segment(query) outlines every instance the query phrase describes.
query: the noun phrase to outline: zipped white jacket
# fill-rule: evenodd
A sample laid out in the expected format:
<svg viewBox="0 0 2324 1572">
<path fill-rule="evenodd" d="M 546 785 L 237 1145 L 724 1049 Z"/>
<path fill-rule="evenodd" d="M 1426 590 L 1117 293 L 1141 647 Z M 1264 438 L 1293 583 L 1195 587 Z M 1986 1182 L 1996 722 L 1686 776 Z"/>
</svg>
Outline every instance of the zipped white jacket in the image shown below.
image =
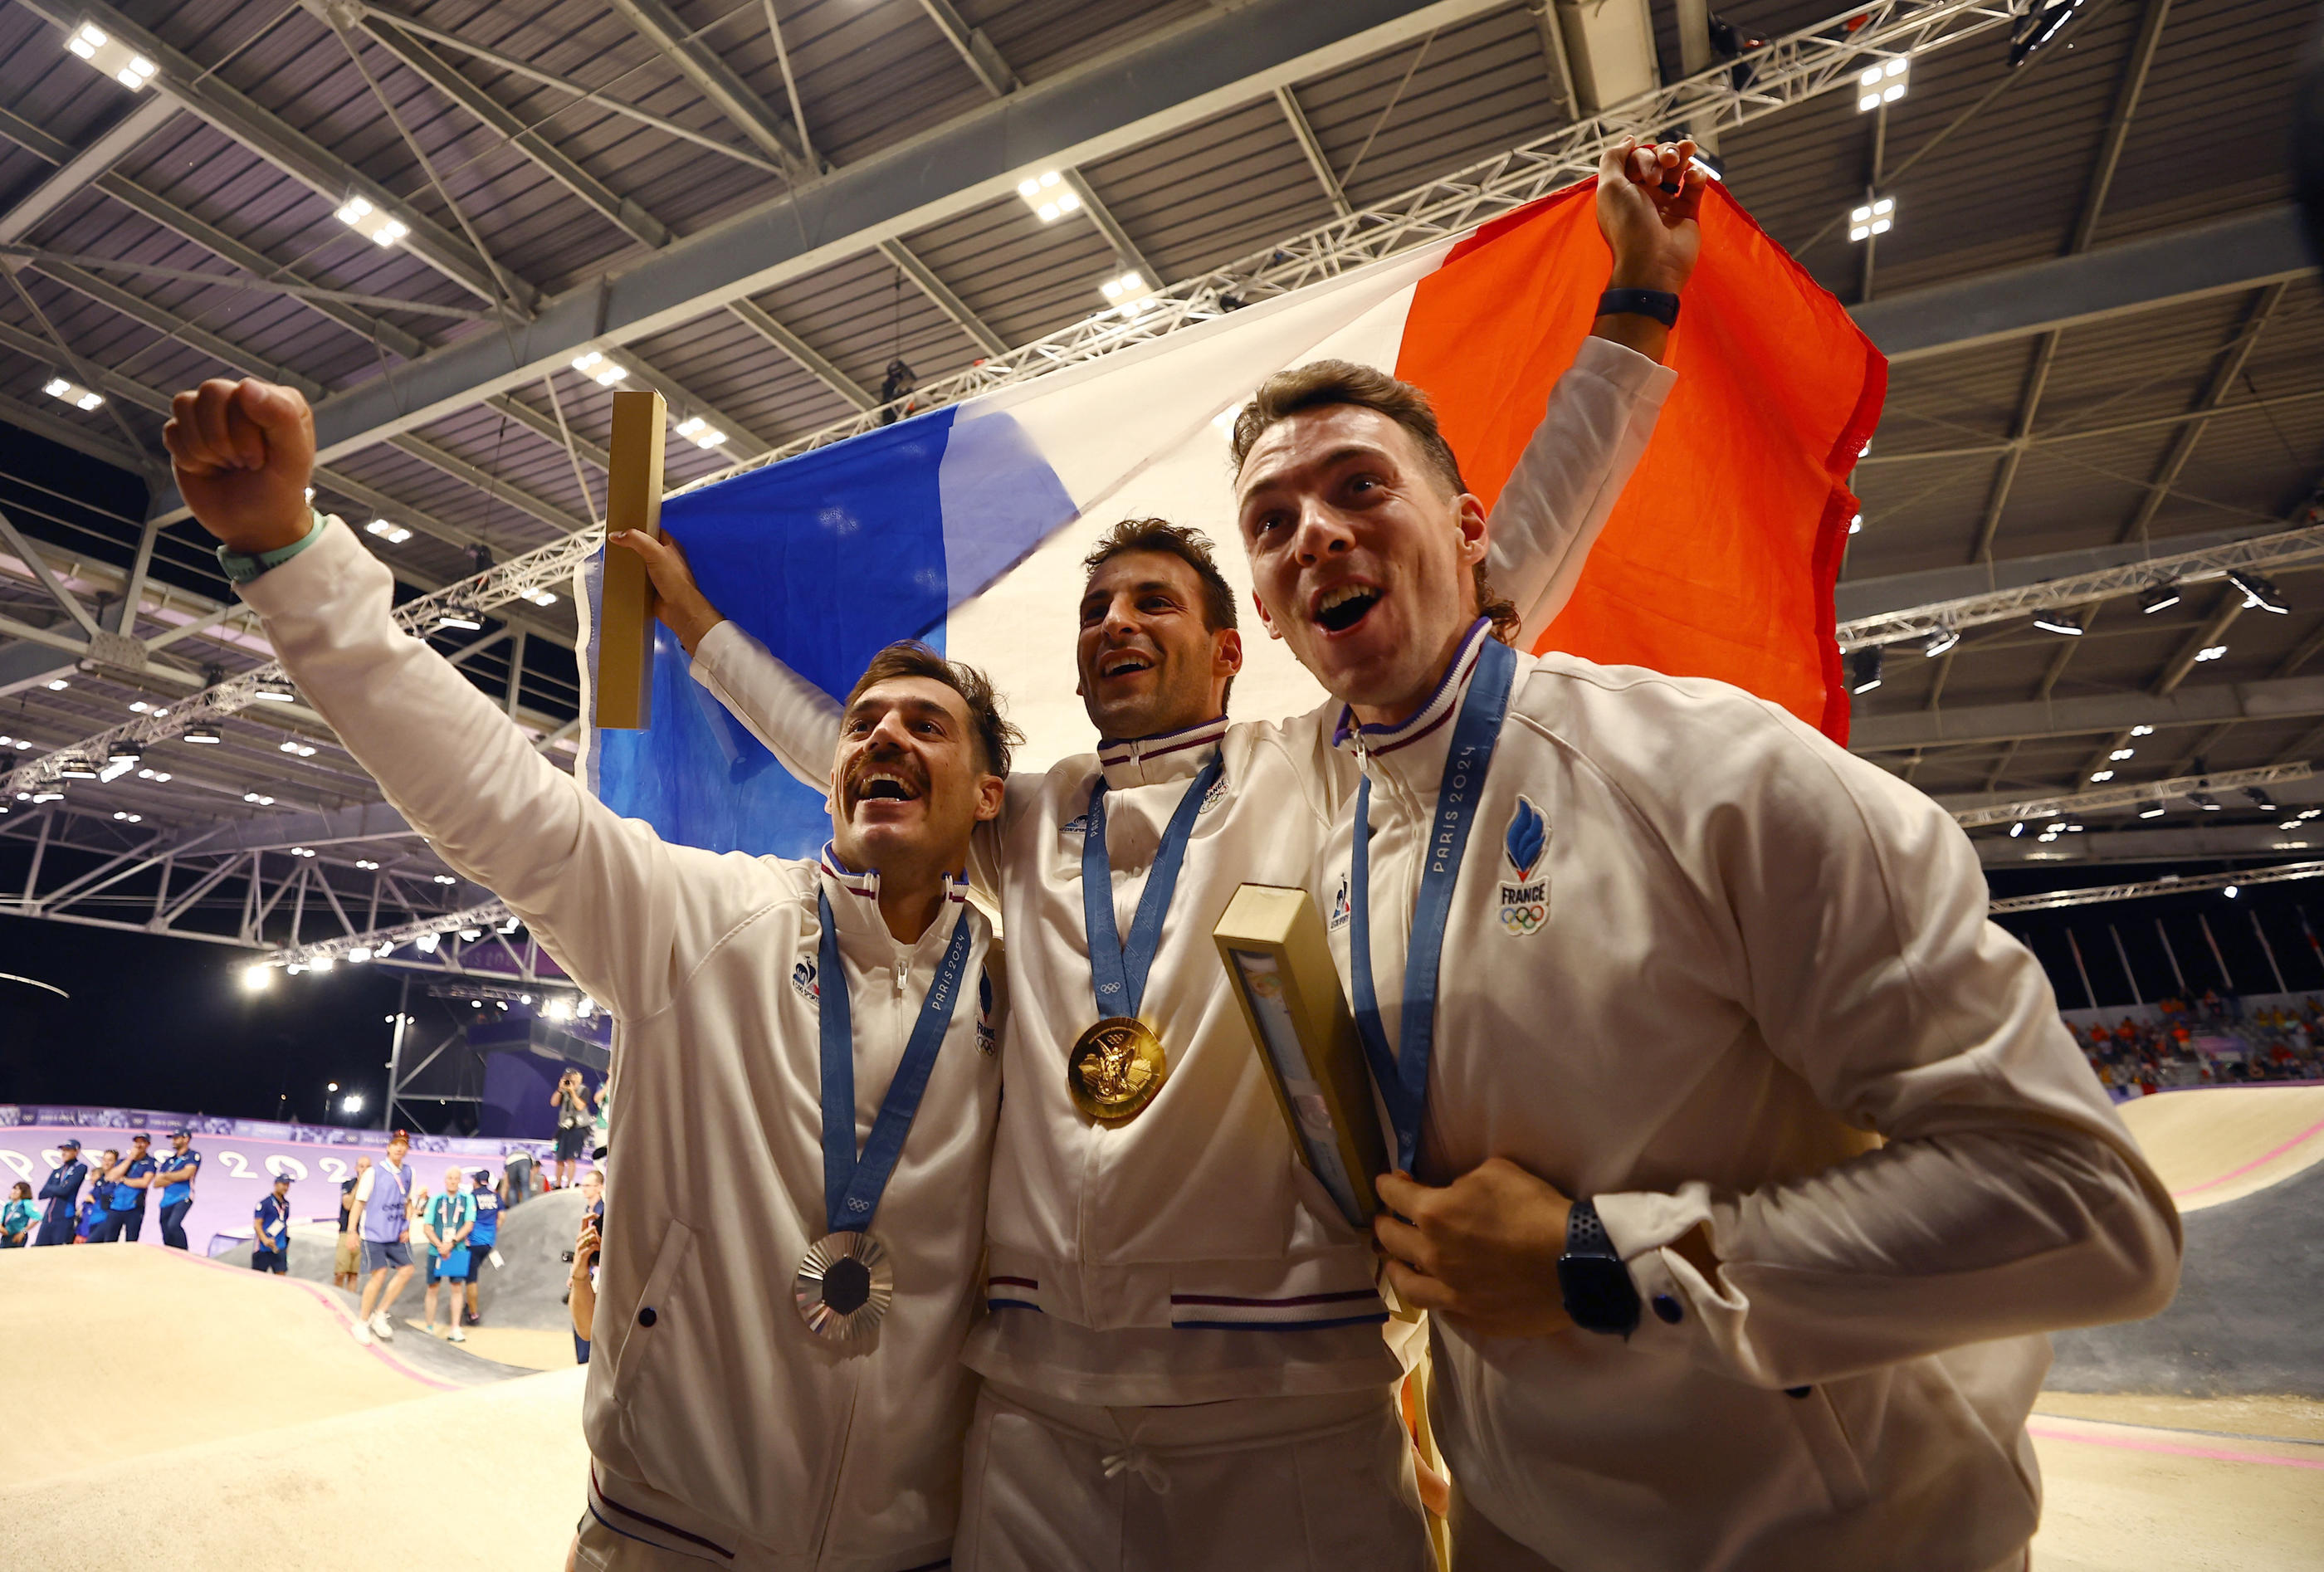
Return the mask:
<svg viewBox="0 0 2324 1572">
<path fill-rule="evenodd" d="M 2180 1241 L 2174 1209 L 2069 1037 L 2035 958 L 1987 918 L 1987 887 L 1968 839 L 1932 800 L 1764 702 L 1724 684 L 1553 656 L 1523 657 L 1456 883 L 1443 951 L 1419 1177 L 1439 1185 L 1497 1155 L 1595 1205 L 1646 1305 L 1636 1335 L 1480 1339 L 1434 1316 L 1436 1434 L 1458 1485 L 1491 1521 L 1566 1572 L 1901 1567 L 1985 1572 L 2024 1545 L 2036 1525 L 2039 1475 L 2024 1424 L 2049 1359 L 2046 1330 L 2153 1314 L 2172 1293 Z M 1388 1042 L 1398 1043 L 1406 947 L 1452 720 L 1485 635 L 1480 624 L 1433 702 L 1399 726 L 1342 735 L 1370 775 L 1373 974 Z M 1315 881 L 1327 896 L 1347 887 L 1353 794 Z M 1720 1271 L 1708 1280 L 1667 1245 L 1706 1225 Z M 1344 980 L 1351 925 L 1331 930 Z"/>
<path fill-rule="evenodd" d="M 1211 929 L 1241 883 L 1304 883 L 1355 771 L 1331 745 L 1332 707 L 1283 722 L 1210 723 L 1167 736 L 1113 743 L 1009 781 L 1002 816 L 976 831 L 969 874 L 1001 911 L 1012 1009 L 1003 1052 L 1008 1080 L 988 1212 L 990 1318 L 972 1334 L 968 1360 L 982 1374 L 1080 1404 L 1148 1405 L 1349 1391 L 1394 1381 L 1369 1238 L 1348 1228 L 1296 1155 L 1215 953 Z M 1492 514 L 1493 578 L 1537 632 L 1561 607 L 1650 435 L 1675 374 L 1619 346 L 1591 337 L 1561 382 Z M 1140 1013 L 1167 1047 L 1168 1079 L 1136 1119 L 1112 1127 L 1088 1121 L 1070 1101 L 1065 1067 L 1074 1040 L 1096 1020 L 1082 899 L 1082 834 L 1095 775 L 1107 778 L 1107 834 L 1117 926 L 1126 935 L 1169 815 L 1215 747 L 1224 773 L 1197 818 Z M 825 789 L 838 707 L 728 621 L 698 642 L 693 673 L 805 783 Z"/>
<path fill-rule="evenodd" d="M 390 573 L 336 522 L 308 550 L 241 588 L 301 691 L 447 864 L 501 895 L 569 975 L 616 1018 L 619 1095 L 584 1426 L 594 1458 L 589 1506 L 622 1532 L 733 1567 L 892 1572 L 943 1559 L 954 1532 L 960 1456 L 973 1393 L 958 1355 L 973 1314 L 999 1079 L 994 991 L 984 971 L 990 929 L 960 885 L 916 945 L 897 944 L 879 917 L 876 875 L 671 845 L 607 809 L 551 764 L 453 666 L 390 621 Z M 871 1226 L 893 1259 L 896 1299 L 873 1344 L 860 1351 L 810 1334 L 790 1298 L 795 1264 L 825 1229 L 817 989 L 846 985 L 853 1018 L 858 1149 L 888 1088 L 931 978 L 963 913 L 973 933 L 963 994 L 892 1179 Z M 845 979 L 818 977 L 818 889 L 831 901 Z"/>
</svg>

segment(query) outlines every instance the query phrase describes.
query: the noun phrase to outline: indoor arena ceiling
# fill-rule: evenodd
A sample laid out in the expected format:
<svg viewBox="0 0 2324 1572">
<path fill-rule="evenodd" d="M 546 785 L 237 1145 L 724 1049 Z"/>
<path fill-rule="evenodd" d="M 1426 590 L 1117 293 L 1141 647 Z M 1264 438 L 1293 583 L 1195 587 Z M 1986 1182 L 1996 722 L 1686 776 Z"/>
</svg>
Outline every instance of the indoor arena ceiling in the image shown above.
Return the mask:
<svg viewBox="0 0 2324 1572">
<path fill-rule="evenodd" d="M 415 596 L 590 529 L 601 515 L 611 397 L 593 375 L 617 365 L 715 446 L 669 442 L 673 485 L 812 439 L 879 406 L 899 361 L 926 387 L 978 366 L 1016 368 L 1101 310 L 1103 279 L 1191 280 L 1373 208 L 1410 215 L 1408 192 L 1551 138 L 1711 125 L 1729 190 L 1856 314 L 1893 360 L 1886 417 L 1856 476 L 1864 511 L 1841 577 L 1841 624 L 2082 575 L 2012 611 L 1891 641 L 1856 708 L 1856 749 L 1958 808 L 2277 763 L 2324 756 L 2324 313 L 2294 239 L 2284 150 L 2297 47 L 2316 25 L 2310 0 L 1890 0 L 1849 14 L 1824 3 L 1494 0 L 0 0 L 0 769 L 28 765 L 268 661 L 174 495 L 158 438 L 169 393 L 208 375 L 254 374 L 301 386 L 318 405 L 318 503 L 346 516 Z M 0 821 L 0 911 L 257 943 L 353 936 L 488 900 L 447 874 L 296 699 L 241 705 L 208 744 L 161 735 L 112 780 L 13 781 Z M 1988 862 L 2284 858 L 2295 809 L 2324 789 L 2295 782 L 2208 813 L 2116 807 L 2054 842 L 1978 828 Z M 434 641 L 569 763 L 576 696 L 570 605 L 549 581 Z M 2307 529 L 2260 551 L 2262 595 L 2205 569 L 2150 614 L 2146 560 Z M 1698 106 L 1635 91 L 1600 102 L 1582 51 L 1618 83 L 1624 18 Z M 2016 13 L 2048 3 L 2066 27 L 2013 67 Z M 1892 59 L 1904 96 L 1862 110 L 1854 66 Z M 1046 222 L 1016 184 L 1052 169 L 1073 203 Z M 1895 202 L 1887 232 L 1851 240 L 1849 211 L 1879 197 Z"/>
</svg>

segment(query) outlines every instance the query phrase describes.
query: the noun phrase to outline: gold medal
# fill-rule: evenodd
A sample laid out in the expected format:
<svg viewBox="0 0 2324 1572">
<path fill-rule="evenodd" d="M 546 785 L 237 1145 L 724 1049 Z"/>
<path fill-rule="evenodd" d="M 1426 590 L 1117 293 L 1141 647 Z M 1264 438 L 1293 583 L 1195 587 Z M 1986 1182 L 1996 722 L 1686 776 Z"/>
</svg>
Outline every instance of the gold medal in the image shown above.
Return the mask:
<svg viewBox="0 0 2324 1572">
<path fill-rule="evenodd" d="M 1075 1104 L 1084 1114 L 1103 1124 L 1120 1124 L 1134 1118 L 1152 1101 L 1167 1077 L 1167 1059 L 1157 1035 L 1136 1018 L 1117 1016 L 1101 1020 L 1080 1035 L 1068 1056 L 1068 1086 Z"/>
</svg>

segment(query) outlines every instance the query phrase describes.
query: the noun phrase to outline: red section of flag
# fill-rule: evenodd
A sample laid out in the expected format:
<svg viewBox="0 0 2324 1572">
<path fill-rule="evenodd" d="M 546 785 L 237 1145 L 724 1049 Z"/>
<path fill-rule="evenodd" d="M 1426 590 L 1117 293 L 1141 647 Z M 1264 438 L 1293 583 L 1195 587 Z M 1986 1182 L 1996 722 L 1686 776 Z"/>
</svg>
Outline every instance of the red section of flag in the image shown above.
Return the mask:
<svg viewBox="0 0 2324 1572">
<path fill-rule="evenodd" d="M 1838 303 L 1761 230 L 1717 183 L 1702 201 L 1703 247 L 1669 352 L 1678 377 L 1650 447 L 1591 556 L 1570 602 L 1539 643 L 1594 661 L 1723 680 L 1777 703 L 1844 744 L 1849 706 L 1835 639 L 1833 588 L 1856 501 L 1844 482 L 1878 419 L 1887 365 Z M 1594 180 L 1550 197 L 1480 230 L 1419 285 L 1402 339 L 1397 375 L 1428 390 L 1471 489 L 1490 507 L 1591 323 L 1611 260 L 1594 217 Z"/>
</svg>

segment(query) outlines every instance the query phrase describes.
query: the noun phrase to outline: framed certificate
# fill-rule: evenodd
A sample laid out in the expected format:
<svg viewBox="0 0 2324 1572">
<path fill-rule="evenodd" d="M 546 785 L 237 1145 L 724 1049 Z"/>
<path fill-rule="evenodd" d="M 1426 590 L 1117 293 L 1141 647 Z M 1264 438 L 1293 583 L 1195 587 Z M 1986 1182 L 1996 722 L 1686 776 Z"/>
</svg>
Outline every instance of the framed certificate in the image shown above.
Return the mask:
<svg viewBox="0 0 2324 1572">
<path fill-rule="evenodd" d="M 1248 883 L 1241 885 L 1213 929 L 1215 941 L 1296 1149 L 1351 1226 L 1367 1229 L 1379 1206 L 1374 1182 L 1388 1161 L 1363 1052 L 1332 957 L 1322 917 L 1305 891 Z"/>
</svg>

